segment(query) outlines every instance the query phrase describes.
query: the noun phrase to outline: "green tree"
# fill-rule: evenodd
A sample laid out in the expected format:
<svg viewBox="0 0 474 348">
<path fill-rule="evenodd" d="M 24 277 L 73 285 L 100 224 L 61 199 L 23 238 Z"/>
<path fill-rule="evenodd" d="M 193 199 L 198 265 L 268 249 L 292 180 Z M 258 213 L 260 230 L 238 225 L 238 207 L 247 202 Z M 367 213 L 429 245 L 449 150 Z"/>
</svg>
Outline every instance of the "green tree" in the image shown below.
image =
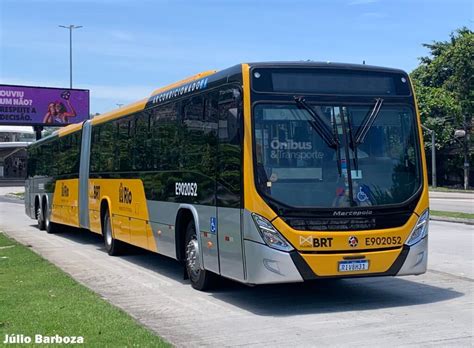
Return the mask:
<svg viewBox="0 0 474 348">
<path fill-rule="evenodd" d="M 452 33 L 449 41 L 437 41 L 422 45 L 429 49 L 429 55 L 420 58 L 420 64 L 411 74 L 417 95 L 422 123 L 429 128 L 435 131 L 437 139 L 436 147 L 439 151 L 438 163 L 442 163 L 447 173 L 454 173 L 462 178 L 462 169 L 458 163 L 462 163 L 462 154 L 453 157 L 454 129 L 464 129 L 464 124 L 468 124 L 468 132 L 472 132 L 472 116 L 474 112 L 474 88 L 473 84 L 474 68 L 474 32 L 464 26 Z M 425 134 L 425 146 L 430 149 L 431 143 L 428 134 Z M 473 157 L 471 152 L 471 161 Z"/>
<path fill-rule="evenodd" d="M 442 88 L 436 87 L 426 87 L 421 85 L 415 81 L 415 87 L 417 94 L 417 99 L 422 122 L 426 127 L 435 131 L 436 135 L 436 147 L 438 150 L 453 142 L 453 136 L 456 124 L 459 124 L 461 119 L 461 108 L 459 103 L 453 93 L 449 92 Z M 426 133 L 425 144 L 426 148 L 431 148 L 431 144 L 430 135 Z"/>
<path fill-rule="evenodd" d="M 435 41 L 430 44 L 422 45 L 430 50 L 429 56 L 421 57 L 420 64 L 411 74 L 416 90 L 423 124 L 435 130 L 438 138 L 437 147 L 441 148 L 453 142 L 452 136 L 455 128 L 461 128 L 464 116 L 469 124 L 474 112 L 474 90 L 473 86 L 474 66 L 474 33 L 469 29 L 464 27 L 453 32 L 449 41 Z"/>
</svg>

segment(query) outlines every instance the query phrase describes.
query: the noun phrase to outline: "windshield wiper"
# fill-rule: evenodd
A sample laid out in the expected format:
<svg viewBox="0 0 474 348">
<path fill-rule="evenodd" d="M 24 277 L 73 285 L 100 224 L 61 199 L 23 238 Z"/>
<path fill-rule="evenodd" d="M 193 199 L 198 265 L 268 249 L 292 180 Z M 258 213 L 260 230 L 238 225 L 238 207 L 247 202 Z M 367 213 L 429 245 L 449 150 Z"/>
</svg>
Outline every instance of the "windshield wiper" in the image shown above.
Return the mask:
<svg viewBox="0 0 474 348">
<path fill-rule="evenodd" d="M 377 98 L 374 106 L 370 114 L 367 115 L 364 119 L 356 134 L 355 138 L 355 142 L 352 146 L 358 147 L 356 146 L 362 143 L 363 143 L 368 132 L 373 124 L 379 113 L 382 106 L 384 100 L 381 98 Z"/>
<path fill-rule="evenodd" d="M 338 148 L 339 143 L 337 139 L 334 135 L 331 130 L 328 126 L 324 121 L 323 117 L 320 116 L 317 111 L 307 104 L 303 96 L 294 96 L 294 99 L 298 107 L 305 109 L 309 113 L 313 120 L 310 123 L 313 129 L 319 134 L 329 147 Z"/>
<path fill-rule="evenodd" d="M 349 134 L 350 144 L 350 146 L 352 150 L 354 155 L 353 159 L 354 163 L 354 170 L 358 171 L 358 154 L 357 145 L 354 137 L 354 133 L 352 125 L 352 118 L 350 112 L 344 111 L 344 108 L 342 111 L 343 114 L 346 113 L 346 116 Z"/>
<path fill-rule="evenodd" d="M 342 170 L 341 157 L 340 148 L 338 145 L 336 148 L 336 158 L 338 173 L 340 177 L 342 174 Z M 334 139 L 338 140 L 337 130 L 337 126 L 335 117 L 334 114 L 331 118 L 331 119 L 333 134 Z"/>
</svg>

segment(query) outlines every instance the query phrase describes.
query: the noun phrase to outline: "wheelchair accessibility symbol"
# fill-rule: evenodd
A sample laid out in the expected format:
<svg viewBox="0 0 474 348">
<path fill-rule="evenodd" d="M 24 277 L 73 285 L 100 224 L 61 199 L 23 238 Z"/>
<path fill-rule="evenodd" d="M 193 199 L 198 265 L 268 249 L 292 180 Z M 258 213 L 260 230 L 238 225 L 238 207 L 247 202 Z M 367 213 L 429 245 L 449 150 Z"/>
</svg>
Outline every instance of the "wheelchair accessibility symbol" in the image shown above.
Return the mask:
<svg viewBox="0 0 474 348">
<path fill-rule="evenodd" d="M 217 222 L 215 217 L 211 217 L 210 220 L 210 233 L 211 233 L 215 234 L 216 232 L 217 226 Z"/>
<path fill-rule="evenodd" d="M 364 193 L 362 186 L 361 188 L 360 186 L 359 191 L 357 194 L 357 198 L 360 202 L 364 202 L 368 200 L 369 198 L 365 192 Z"/>
</svg>

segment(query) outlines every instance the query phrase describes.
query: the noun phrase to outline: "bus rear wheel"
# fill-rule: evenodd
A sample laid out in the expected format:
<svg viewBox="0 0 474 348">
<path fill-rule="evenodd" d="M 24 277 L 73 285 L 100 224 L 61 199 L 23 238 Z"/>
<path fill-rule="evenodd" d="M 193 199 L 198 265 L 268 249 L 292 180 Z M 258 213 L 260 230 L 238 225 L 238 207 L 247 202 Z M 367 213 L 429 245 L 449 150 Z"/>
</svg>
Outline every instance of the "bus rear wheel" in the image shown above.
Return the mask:
<svg viewBox="0 0 474 348">
<path fill-rule="evenodd" d="M 41 230 L 44 230 L 45 228 L 45 223 L 43 215 L 43 212 L 41 208 L 41 204 L 38 204 L 36 208 L 36 215 L 38 228 Z"/>
<path fill-rule="evenodd" d="M 185 237 L 185 259 L 186 271 L 191 283 L 191 286 L 195 289 L 202 291 L 211 288 L 215 281 L 216 275 L 208 271 L 201 269 L 199 243 L 198 243 L 195 225 L 194 221 L 192 219 L 187 225 Z"/>
<path fill-rule="evenodd" d="M 120 241 L 116 240 L 113 236 L 113 231 L 112 231 L 110 215 L 109 211 L 107 210 L 104 215 L 102 229 L 104 240 L 105 249 L 110 256 L 116 256 L 121 254 L 123 250 L 123 247 Z"/>
<path fill-rule="evenodd" d="M 44 218 L 43 216 L 44 224 L 44 229 L 45 229 L 47 233 L 51 234 L 59 232 L 59 225 L 51 221 L 50 220 L 50 216 L 49 211 L 47 206 L 46 204 L 43 210 Z"/>
</svg>

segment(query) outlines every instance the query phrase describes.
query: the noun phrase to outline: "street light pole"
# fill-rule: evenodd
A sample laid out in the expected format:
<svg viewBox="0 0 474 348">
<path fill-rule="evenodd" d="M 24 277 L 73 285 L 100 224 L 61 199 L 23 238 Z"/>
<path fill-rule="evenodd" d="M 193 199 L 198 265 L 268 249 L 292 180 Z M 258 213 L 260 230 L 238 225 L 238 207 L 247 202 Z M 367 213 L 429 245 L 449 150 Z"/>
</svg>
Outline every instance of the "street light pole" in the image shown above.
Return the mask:
<svg viewBox="0 0 474 348">
<path fill-rule="evenodd" d="M 72 25 L 67 26 L 59 25 L 59 27 L 67 29 L 69 29 L 70 39 L 70 89 L 72 89 L 72 30 L 82 28 L 82 26 L 78 26 Z"/>
<path fill-rule="evenodd" d="M 463 165 L 464 179 L 464 188 L 466 191 L 469 187 L 469 176 L 470 172 L 469 167 L 470 167 L 469 160 L 469 153 L 470 131 L 470 124 L 468 124 L 467 116 L 465 114 L 463 125 L 463 129 L 455 130 L 454 135 L 454 139 L 460 143 L 463 149 L 464 159 Z M 457 138 L 463 138 L 463 142 L 462 142 Z"/>
<path fill-rule="evenodd" d="M 464 188 L 466 191 L 469 187 L 469 176 L 470 172 L 469 167 L 469 143 L 470 137 L 466 114 L 464 117 L 463 129 L 464 127 L 464 141 L 463 145 L 464 159 L 463 167 L 464 171 Z"/>
<path fill-rule="evenodd" d="M 432 187 L 435 188 L 437 187 L 437 182 L 436 163 L 436 158 L 435 139 L 435 134 L 434 130 L 430 129 L 422 124 L 422 128 L 428 132 L 431 136 L 431 140 L 432 146 L 431 144 L 432 150 Z"/>
</svg>

